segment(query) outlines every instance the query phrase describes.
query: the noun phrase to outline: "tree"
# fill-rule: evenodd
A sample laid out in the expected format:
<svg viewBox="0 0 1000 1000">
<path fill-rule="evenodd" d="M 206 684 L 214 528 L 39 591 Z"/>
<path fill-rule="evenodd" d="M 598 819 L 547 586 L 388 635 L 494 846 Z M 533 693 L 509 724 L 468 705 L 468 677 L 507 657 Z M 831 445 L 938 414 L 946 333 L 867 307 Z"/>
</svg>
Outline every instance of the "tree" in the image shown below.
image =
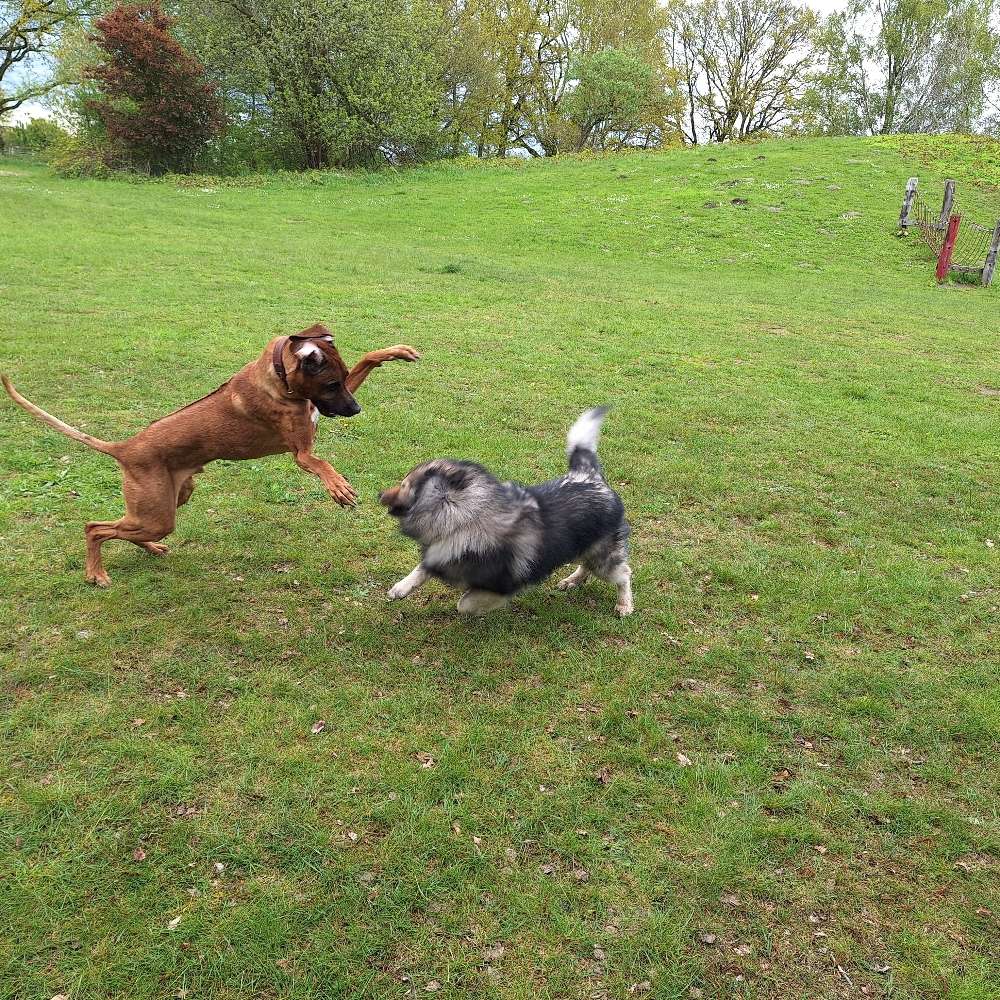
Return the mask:
<svg viewBox="0 0 1000 1000">
<path fill-rule="evenodd" d="M 118 6 L 95 22 L 93 39 L 104 59 L 88 69 L 87 76 L 97 84 L 101 95 L 87 100 L 88 107 L 100 120 L 111 143 L 121 145 L 133 160 L 155 174 L 170 169 L 189 168 L 193 155 L 224 126 L 215 87 L 204 79 L 204 67 L 187 53 L 169 33 L 176 20 L 164 14 L 155 0 Z"/>
<path fill-rule="evenodd" d="M 657 92 L 646 104 L 647 110 L 671 99 L 676 76 L 669 67 L 660 33 L 665 23 L 664 14 L 656 0 L 453 0 L 454 22 L 465 64 L 475 71 L 451 87 L 450 121 L 461 121 L 468 129 L 466 144 L 479 155 L 506 155 L 511 152 L 535 156 L 548 155 L 580 147 L 583 94 L 574 101 L 571 95 L 585 78 L 585 90 L 593 96 L 597 78 L 603 75 L 605 97 L 615 78 L 626 88 L 633 86 L 623 66 L 628 62 L 632 72 L 641 74 Z M 620 141 L 658 144 L 669 130 L 654 121 L 643 135 Z M 614 139 L 611 132 L 589 125 L 585 144 Z M 621 54 L 593 64 L 587 60 L 611 49 Z"/>
<path fill-rule="evenodd" d="M 75 21 L 89 9 L 89 0 L 0 0 L 0 118 L 22 106 L 26 102 L 44 96 L 53 88 L 54 81 L 40 80 L 24 73 L 28 64 L 45 52 L 64 26 Z M 20 83 L 5 90 L 3 81 L 11 79 L 18 70 L 22 75 Z"/>
<path fill-rule="evenodd" d="M 822 58 L 819 71 L 812 77 L 804 104 L 810 129 L 828 134 L 885 134 L 899 132 L 970 131 L 986 109 L 986 90 L 999 79 L 997 34 L 992 28 L 999 7 L 994 0 L 878 0 L 873 4 L 852 0 L 844 13 L 832 16 L 817 39 Z"/>
<path fill-rule="evenodd" d="M 576 148 L 612 149 L 635 145 L 648 146 L 662 144 L 664 134 L 670 131 L 670 122 L 677 112 L 675 104 L 668 96 L 668 89 L 653 67 L 637 53 L 625 49 L 609 48 L 595 53 L 579 57 L 573 66 L 571 76 L 575 86 L 564 101 L 565 115 L 577 130 Z"/>
<path fill-rule="evenodd" d="M 299 166 L 318 168 L 334 165 L 367 166 L 424 155 L 437 142 L 442 88 L 440 67 L 441 12 L 433 0 L 192 0 L 183 7 L 188 20 L 203 40 L 198 47 L 233 101 L 243 103 L 243 117 L 256 117 L 272 139 L 294 145 Z"/>
<path fill-rule="evenodd" d="M 668 36 L 673 62 L 679 71 L 686 100 L 685 114 L 678 123 L 689 142 L 741 140 L 782 130 L 794 122 L 814 53 L 811 42 L 818 22 L 815 13 L 788 0 L 701 0 L 695 3 L 682 2 L 673 9 Z"/>
</svg>

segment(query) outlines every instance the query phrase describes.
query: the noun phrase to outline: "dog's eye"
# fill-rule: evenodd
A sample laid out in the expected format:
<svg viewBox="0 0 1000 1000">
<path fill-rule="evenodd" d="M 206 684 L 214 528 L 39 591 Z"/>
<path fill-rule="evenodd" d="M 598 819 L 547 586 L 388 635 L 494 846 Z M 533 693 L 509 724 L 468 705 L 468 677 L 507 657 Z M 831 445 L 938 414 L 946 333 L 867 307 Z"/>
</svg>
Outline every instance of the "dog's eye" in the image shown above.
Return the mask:
<svg viewBox="0 0 1000 1000">
<path fill-rule="evenodd" d="M 333 381 L 328 383 L 326 387 L 328 390 L 335 391 L 339 391 L 341 387 L 341 383 L 338 381 Z"/>
</svg>

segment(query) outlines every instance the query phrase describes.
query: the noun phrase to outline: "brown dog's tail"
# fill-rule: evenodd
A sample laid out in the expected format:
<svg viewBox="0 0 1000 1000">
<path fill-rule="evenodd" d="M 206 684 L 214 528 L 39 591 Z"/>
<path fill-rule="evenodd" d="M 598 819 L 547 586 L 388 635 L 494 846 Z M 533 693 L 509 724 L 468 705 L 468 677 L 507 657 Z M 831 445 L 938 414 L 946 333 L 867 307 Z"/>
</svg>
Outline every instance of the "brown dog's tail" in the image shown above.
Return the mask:
<svg viewBox="0 0 1000 1000">
<path fill-rule="evenodd" d="M 100 440 L 69 425 L 48 413 L 22 396 L 14 387 L 6 375 L 0 375 L 0 379 L 4 388 L 13 401 L 38 419 L 71 438 L 95 450 L 114 456 L 117 446 L 113 443 Z"/>
</svg>

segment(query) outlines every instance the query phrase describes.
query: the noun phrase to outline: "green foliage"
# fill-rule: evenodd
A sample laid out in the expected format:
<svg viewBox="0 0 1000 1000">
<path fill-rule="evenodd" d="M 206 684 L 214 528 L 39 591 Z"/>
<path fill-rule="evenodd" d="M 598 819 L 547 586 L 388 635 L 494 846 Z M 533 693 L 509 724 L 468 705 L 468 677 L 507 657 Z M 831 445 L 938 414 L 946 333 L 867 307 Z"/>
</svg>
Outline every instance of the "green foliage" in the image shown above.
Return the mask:
<svg viewBox="0 0 1000 1000">
<path fill-rule="evenodd" d="M 1000 79 L 1000 44 L 994 25 L 999 8 L 994 0 L 889 0 L 875 5 L 853 0 L 844 12 L 832 15 L 816 41 L 822 64 L 812 78 L 802 106 L 806 129 L 824 134 L 876 134 L 969 131 L 983 116 L 986 94 Z"/>
<path fill-rule="evenodd" d="M 59 125 L 48 119 L 36 118 L 8 130 L 8 141 L 11 145 L 18 146 L 36 153 L 44 153 L 52 146 L 64 140 L 68 134 Z"/>
<path fill-rule="evenodd" d="M 38 164 L 3 163 L 4 233 L 2 371 L 45 409 L 115 440 L 216 387 L 276 334 L 328 321 L 349 364 L 367 349 L 405 340 L 424 350 L 419 365 L 383 367 L 363 385 L 357 419 L 321 422 L 317 449 L 360 489 L 360 508 L 341 512 L 288 456 L 208 466 L 161 560 L 122 542 L 105 547 L 113 588 L 101 593 L 82 584 L 83 522 L 120 516 L 119 469 L 1 401 L 0 495 L 0 994 L 20 998 L 397 1000 L 409 993 L 452 1000 L 691 999 L 993 1000 L 997 996 L 996 859 L 1000 856 L 996 613 L 1000 526 L 995 485 L 1000 412 L 995 289 L 937 288 L 926 247 L 891 235 L 906 177 L 937 188 L 944 174 L 882 142 L 825 138 L 528 162 L 445 162 L 406 171 L 111 183 L 60 179 Z M 612 591 L 598 582 L 566 595 L 547 582 L 492 618 L 457 620 L 454 594 L 434 584 L 406 604 L 387 603 L 384 592 L 417 558 L 376 501 L 377 491 L 434 454 L 477 458 L 504 476 L 533 482 L 564 470 L 563 434 L 576 414 L 597 402 L 614 402 L 600 454 L 634 524 L 635 618 L 615 620 Z M 996 216 L 998 194 L 963 189 L 971 217 Z"/>
<path fill-rule="evenodd" d="M 202 58 L 212 67 L 231 104 L 243 103 L 246 120 L 257 120 L 278 147 L 294 143 L 300 165 L 311 167 L 338 165 L 368 166 L 420 156 L 436 137 L 439 65 L 435 42 L 441 28 L 437 8 L 424 0 L 308 0 L 304 3 L 238 3 L 227 0 L 211 0 L 186 8 Z"/>
<path fill-rule="evenodd" d="M 578 131 L 577 148 L 614 149 L 631 146 L 662 147 L 665 134 L 669 134 L 678 109 L 667 97 L 667 89 L 654 68 L 635 51 L 610 48 L 580 57 L 571 67 L 570 79 L 576 84 L 564 101 L 564 113 Z"/>
<path fill-rule="evenodd" d="M 109 157 L 107 148 L 95 144 L 90 137 L 83 135 L 75 135 L 64 138 L 53 146 L 49 159 L 51 165 L 59 176 L 71 178 L 91 177 L 105 179 L 114 175 L 116 171 L 123 171 L 126 165 L 122 162 L 117 163 Z"/>
</svg>

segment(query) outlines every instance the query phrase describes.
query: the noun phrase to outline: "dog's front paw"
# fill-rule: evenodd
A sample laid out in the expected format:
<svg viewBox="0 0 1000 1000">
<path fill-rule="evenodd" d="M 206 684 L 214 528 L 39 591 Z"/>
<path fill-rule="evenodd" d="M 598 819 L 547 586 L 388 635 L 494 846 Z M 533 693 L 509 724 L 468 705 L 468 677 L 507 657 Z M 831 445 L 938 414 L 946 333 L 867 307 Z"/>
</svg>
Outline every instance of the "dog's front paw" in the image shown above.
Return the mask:
<svg viewBox="0 0 1000 1000">
<path fill-rule="evenodd" d="M 412 589 L 404 578 L 392 586 L 388 591 L 387 596 L 389 600 L 399 600 L 408 596 Z"/>
<path fill-rule="evenodd" d="M 415 362 L 421 358 L 421 354 L 414 348 L 408 345 L 400 344 L 373 352 L 373 360 L 380 364 L 386 361 L 397 360 L 401 360 L 409 362 Z"/>
<path fill-rule="evenodd" d="M 111 583 L 110 578 L 106 571 L 102 570 L 87 572 L 85 576 L 86 582 L 90 583 L 101 588 L 108 588 Z"/>
<path fill-rule="evenodd" d="M 357 503 L 357 493 L 348 481 L 339 474 L 325 483 L 327 489 L 331 497 L 342 507 L 354 507 Z"/>
<path fill-rule="evenodd" d="M 589 573 L 581 566 L 568 576 L 557 582 L 557 589 L 564 591 L 572 589 L 580 586 L 589 578 Z"/>
<path fill-rule="evenodd" d="M 615 611 L 620 617 L 625 617 L 634 613 L 634 604 L 629 600 L 628 602 L 620 602 L 616 604 Z"/>
</svg>

